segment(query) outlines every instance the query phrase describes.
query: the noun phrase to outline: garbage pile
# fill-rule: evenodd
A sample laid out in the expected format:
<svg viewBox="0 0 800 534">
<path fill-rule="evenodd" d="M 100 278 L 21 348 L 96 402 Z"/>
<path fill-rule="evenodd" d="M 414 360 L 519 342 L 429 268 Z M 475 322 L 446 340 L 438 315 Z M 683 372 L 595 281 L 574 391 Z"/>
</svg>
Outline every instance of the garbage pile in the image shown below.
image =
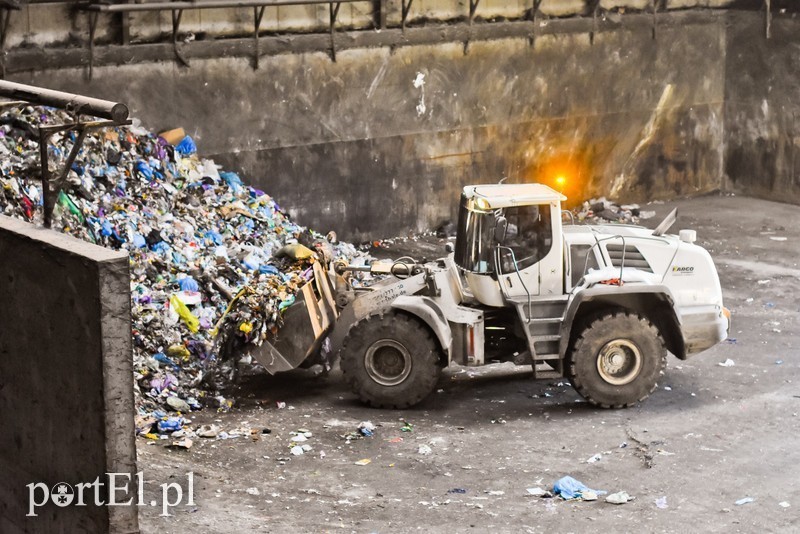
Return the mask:
<svg viewBox="0 0 800 534">
<path fill-rule="evenodd" d="M 655 216 L 655 211 L 650 211 L 642 210 L 638 204 L 620 205 L 603 197 L 584 201 L 581 207 L 577 208 L 573 211 L 579 222 L 591 222 L 600 224 L 607 222 L 611 222 L 627 224 L 638 224 L 640 220 L 648 219 Z"/>
<path fill-rule="evenodd" d="M 199 158 L 192 138 L 174 130 L 160 137 L 137 125 L 91 132 L 70 170 L 63 190 L 58 194 L 52 228 L 99 245 L 130 253 L 132 324 L 138 414 L 163 416 L 164 411 L 186 412 L 208 406 L 227 410 L 233 403 L 219 394 L 243 365 L 252 365 L 246 351 L 271 336 L 281 325 L 281 312 L 294 302 L 296 291 L 312 277 L 311 263 L 317 257 L 350 259 L 358 253 L 352 245 L 340 243 L 293 223 L 267 193 L 245 184 L 236 173 L 223 171 L 211 160 Z M 43 218 L 37 125 L 71 122 L 67 113 L 41 106 L 6 111 L 0 117 L 0 213 L 39 223 Z M 62 168 L 77 135 L 72 131 L 50 137 L 51 171 Z"/>
</svg>

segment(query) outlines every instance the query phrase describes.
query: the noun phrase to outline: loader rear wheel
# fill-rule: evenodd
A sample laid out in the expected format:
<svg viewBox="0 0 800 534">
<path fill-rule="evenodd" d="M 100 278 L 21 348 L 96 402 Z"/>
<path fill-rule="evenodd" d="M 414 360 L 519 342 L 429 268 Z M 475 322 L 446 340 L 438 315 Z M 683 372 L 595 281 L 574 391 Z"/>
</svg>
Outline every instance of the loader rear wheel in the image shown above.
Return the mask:
<svg viewBox="0 0 800 534">
<path fill-rule="evenodd" d="M 631 406 L 646 399 L 656 388 L 658 380 L 666 366 L 666 350 L 664 341 L 657 328 L 646 318 L 637 314 L 623 311 L 618 311 L 597 317 L 586 325 L 575 341 L 568 362 L 568 375 L 574 388 L 590 403 L 607 408 L 619 408 Z"/>
<path fill-rule="evenodd" d="M 362 401 L 373 407 L 403 409 L 417 404 L 430 394 L 436 385 L 441 371 L 442 352 L 438 342 L 424 324 L 409 315 L 399 312 L 388 312 L 381 315 L 370 316 L 354 325 L 343 342 L 341 354 L 341 368 L 347 382 Z"/>
</svg>

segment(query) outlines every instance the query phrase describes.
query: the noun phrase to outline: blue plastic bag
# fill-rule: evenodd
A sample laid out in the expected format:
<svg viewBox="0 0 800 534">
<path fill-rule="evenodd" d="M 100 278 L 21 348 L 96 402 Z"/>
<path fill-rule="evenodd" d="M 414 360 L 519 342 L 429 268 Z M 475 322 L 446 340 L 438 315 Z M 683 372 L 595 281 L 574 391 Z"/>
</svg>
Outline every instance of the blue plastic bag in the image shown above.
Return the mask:
<svg viewBox="0 0 800 534">
<path fill-rule="evenodd" d="M 581 493 L 589 491 L 599 495 L 607 492 L 600 490 L 593 490 L 584 485 L 583 483 L 569 476 L 565 476 L 556 482 L 553 487 L 553 493 L 556 495 L 560 495 L 563 499 L 568 500 L 574 499 L 580 497 Z"/>
<path fill-rule="evenodd" d="M 192 154 L 197 152 L 197 148 L 192 138 L 187 134 L 181 141 L 177 146 L 176 144 L 175 150 L 182 155 L 187 155 Z"/>
<path fill-rule="evenodd" d="M 136 170 L 149 181 L 152 181 L 154 176 L 154 171 L 150 165 L 146 162 L 140 159 L 136 164 Z"/>
<path fill-rule="evenodd" d="M 266 264 L 260 266 L 259 270 L 261 274 L 274 275 L 279 275 L 280 271 L 275 267 L 271 265 Z"/>
<path fill-rule="evenodd" d="M 236 194 L 242 189 L 242 182 L 240 178 L 236 173 L 230 172 L 221 172 L 220 176 Z"/>
<path fill-rule="evenodd" d="M 192 277 L 188 276 L 178 280 L 178 285 L 182 291 L 197 292 L 199 288 L 198 283 Z"/>
<path fill-rule="evenodd" d="M 177 431 L 181 429 L 183 425 L 185 420 L 181 417 L 171 417 L 164 420 L 158 421 L 158 428 L 159 432 L 164 433 L 168 433 Z"/>
</svg>

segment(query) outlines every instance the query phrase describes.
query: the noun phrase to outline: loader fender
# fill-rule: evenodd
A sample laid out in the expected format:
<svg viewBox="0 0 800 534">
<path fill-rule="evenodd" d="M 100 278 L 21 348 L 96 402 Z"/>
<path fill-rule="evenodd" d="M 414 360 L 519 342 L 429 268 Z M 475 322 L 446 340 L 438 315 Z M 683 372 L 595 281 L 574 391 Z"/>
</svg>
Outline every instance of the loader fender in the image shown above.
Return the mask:
<svg viewBox="0 0 800 534">
<path fill-rule="evenodd" d="M 439 342 L 445 357 L 443 364 L 448 364 L 450 356 L 450 349 L 452 341 L 452 332 L 448 322 L 443 312 L 437 303 L 430 298 L 421 296 L 402 296 L 395 299 L 391 305 L 392 308 L 404 311 L 416 317 L 425 323 L 429 327 L 436 337 Z"/>
<path fill-rule="evenodd" d="M 668 350 L 680 359 L 686 359 L 686 349 L 682 333 L 681 322 L 675 308 L 674 299 L 669 288 L 663 285 L 626 284 L 621 287 L 599 284 L 579 292 L 569 304 L 561 328 L 560 354 L 565 357 L 574 337 L 579 334 L 584 319 L 604 310 L 612 308 L 624 309 L 645 316 L 657 327 L 664 339 Z"/>
</svg>

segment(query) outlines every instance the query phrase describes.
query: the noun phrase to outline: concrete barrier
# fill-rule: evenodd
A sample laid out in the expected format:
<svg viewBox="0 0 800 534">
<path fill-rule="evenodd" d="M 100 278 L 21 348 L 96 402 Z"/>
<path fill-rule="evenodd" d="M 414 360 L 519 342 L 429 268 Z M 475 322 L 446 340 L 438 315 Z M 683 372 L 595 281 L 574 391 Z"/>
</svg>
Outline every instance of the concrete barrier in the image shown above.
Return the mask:
<svg viewBox="0 0 800 534">
<path fill-rule="evenodd" d="M 128 256 L 123 252 L 116 252 L 0 215 L 0 474 L 0 532 L 138 532 L 135 474 L 136 464 L 131 346 Z M 115 500 L 121 503 L 134 496 L 134 506 L 96 506 L 93 486 L 82 492 L 79 485 L 107 481 L 107 473 L 124 473 L 132 476 L 126 490 L 117 490 Z M 62 494 L 71 503 L 61 506 L 47 498 L 60 482 L 69 485 Z M 109 499 L 107 484 L 98 489 L 99 502 L 107 503 Z M 116 487 L 124 485 L 126 479 L 117 477 Z M 79 506 L 82 495 L 85 506 Z"/>
</svg>

